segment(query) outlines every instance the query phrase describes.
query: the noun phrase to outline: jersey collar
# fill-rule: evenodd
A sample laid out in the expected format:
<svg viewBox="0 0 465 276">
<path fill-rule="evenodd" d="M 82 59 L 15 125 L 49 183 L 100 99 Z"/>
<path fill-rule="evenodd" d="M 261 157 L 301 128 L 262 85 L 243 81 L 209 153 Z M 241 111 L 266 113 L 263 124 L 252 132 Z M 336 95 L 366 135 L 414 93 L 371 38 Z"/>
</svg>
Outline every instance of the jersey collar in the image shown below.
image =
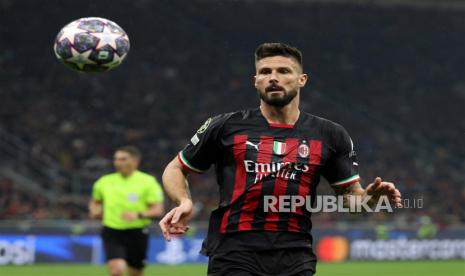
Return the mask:
<svg viewBox="0 0 465 276">
<path fill-rule="evenodd" d="M 292 129 L 296 128 L 300 124 L 303 119 L 304 115 L 304 112 L 300 111 L 299 117 L 295 123 L 296 124 L 289 124 L 273 123 L 269 123 L 263 115 L 259 107 L 258 107 L 254 109 L 254 110 L 257 116 L 261 118 L 264 123 L 270 128 L 277 128 L 288 129 Z"/>
</svg>

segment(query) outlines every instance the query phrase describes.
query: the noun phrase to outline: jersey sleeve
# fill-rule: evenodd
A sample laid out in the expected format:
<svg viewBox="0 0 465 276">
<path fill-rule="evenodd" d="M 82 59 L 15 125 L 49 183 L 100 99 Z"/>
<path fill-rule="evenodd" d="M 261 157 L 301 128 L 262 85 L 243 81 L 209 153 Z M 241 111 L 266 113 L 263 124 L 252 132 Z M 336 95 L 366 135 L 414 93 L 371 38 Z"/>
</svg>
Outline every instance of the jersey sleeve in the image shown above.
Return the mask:
<svg viewBox="0 0 465 276">
<path fill-rule="evenodd" d="M 149 183 L 149 187 L 148 192 L 146 198 L 146 203 L 151 204 L 164 202 L 164 196 L 163 191 L 160 184 L 155 177 L 152 177 L 150 182 Z"/>
<path fill-rule="evenodd" d="M 92 190 L 92 199 L 96 200 L 97 201 L 103 201 L 103 197 L 102 188 L 104 180 L 103 177 L 100 177 L 94 184 Z"/>
<path fill-rule="evenodd" d="M 333 188 L 335 188 L 348 185 L 361 180 L 358 171 L 358 164 L 356 154 L 352 140 L 346 130 L 340 125 L 337 124 L 330 138 L 332 142 L 332 147 L 334 151 L 329 161 L 323 169 L 322 174 L 328 181 Z"/>
<path fill-rule="evenodd" d="M 207 170 L 216 159 L 219 147 L 219 141 L 222 128 L 227 116 L 223 114 L 212 118 L 207 119 L 205 122 L 192 137 L 184 149 L 178 154 L 178 158 L 181 163 L 187 170 L 198 173 L 201 173 Z"/>
</svg>

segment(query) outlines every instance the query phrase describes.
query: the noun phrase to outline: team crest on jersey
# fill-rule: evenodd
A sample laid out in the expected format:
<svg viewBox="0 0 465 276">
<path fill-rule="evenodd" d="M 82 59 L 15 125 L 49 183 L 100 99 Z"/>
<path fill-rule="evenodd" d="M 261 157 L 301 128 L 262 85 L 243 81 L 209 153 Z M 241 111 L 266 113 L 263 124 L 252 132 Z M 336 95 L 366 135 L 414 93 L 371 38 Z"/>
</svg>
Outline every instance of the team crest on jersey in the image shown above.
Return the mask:
<svg viewBox="0 0 465 276">
<path fill-rule="evenodd" d="M 301 158 L 305 158 L 309 156 L 309 152 L 310 152 L 309 148 L 307 144 L 303 143 L 304 144 L 299 145 L 298 149 L 298 153 Z"/>
</svg>

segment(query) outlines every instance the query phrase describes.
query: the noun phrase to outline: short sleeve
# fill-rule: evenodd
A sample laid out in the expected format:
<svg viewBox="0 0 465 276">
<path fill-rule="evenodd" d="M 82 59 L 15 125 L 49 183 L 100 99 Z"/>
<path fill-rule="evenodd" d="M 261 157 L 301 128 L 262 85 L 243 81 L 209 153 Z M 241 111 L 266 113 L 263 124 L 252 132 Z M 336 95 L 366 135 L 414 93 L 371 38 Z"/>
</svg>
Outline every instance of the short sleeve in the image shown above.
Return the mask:
<svg viewBox="0 0 465 276">
<path fill-rule="evenodd" d="M 164 196 L 163 191 L 160 184 L 155 177 L 151 177 L 151 181 L 149 183 L 149 187 L 148 192 L 146 198 L 146 203 L 151 204 L 156 203 L 160 203 L 164 201 Z"/>
<path fill-rule="evenodd" d="M 92 191 L 92 198 L 97 201 L 103 201 L 103 197 L 102 188 L 104 181 L 103 177 L 101 177 L 94 183 Z"/>
<path fill-rule="evenodd" d="M 222 128 L 227 116 L 225 113 L 212 118 L 207 119 L 205 122 L 192 137 L 184 149 L 178 154 L 178 158 L 184 167 L 190 171 L 201 173 L 205 171 L 215 162 L 219 147 L 219 141 Z"/>
<path fill-rule="evenodd" d="M 322 174 L 326 178 L 333 188 L 347 185 L 361 180 L 358 171 L 358 163 L 354 146 L 352 140 L 346 130 L 341 126 L 336 124 L 334 129 L 332 132 L 332 137 L 330 137 L 330 141 L 332 141 L 332 147 L 334 151 L 329 161 L 323 169 Z"/>
</svg>

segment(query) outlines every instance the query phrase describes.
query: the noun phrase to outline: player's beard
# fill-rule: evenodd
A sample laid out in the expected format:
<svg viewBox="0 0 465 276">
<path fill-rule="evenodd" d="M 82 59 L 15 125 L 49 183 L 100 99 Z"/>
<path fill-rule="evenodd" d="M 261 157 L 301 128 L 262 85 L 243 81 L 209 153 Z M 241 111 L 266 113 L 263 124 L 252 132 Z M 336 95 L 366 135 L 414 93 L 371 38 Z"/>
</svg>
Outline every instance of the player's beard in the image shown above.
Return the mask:
<svg viewBox="0 0 465 276">
<path fill-rule="evenodd" d="M 287 91 L 283 89 L 281 94 L 274 94 L 266 91 L 266 89 L 263 91 L 257 90 L 258 93 L 261 100 L 262 100 L 266 103 L 271 106 L 278 107 L 283 107 L 287 105 L 296 97 L 298 92 L 297 89 L 295 89 Z"/>
</svg>

